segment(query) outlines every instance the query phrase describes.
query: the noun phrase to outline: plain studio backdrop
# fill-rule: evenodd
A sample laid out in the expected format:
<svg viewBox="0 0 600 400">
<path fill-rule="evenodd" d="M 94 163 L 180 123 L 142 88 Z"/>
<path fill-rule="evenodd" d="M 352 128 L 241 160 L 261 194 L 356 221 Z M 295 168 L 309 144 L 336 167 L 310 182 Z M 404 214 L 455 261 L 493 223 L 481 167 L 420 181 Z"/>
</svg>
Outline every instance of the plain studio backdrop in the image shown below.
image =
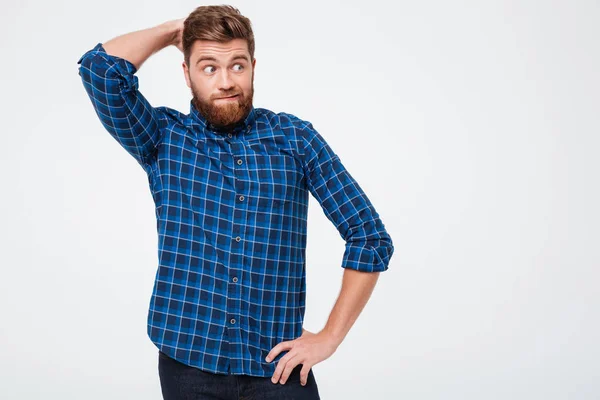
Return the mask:
<svg viewBox="0 0 600 400">
<path fill-rule="evenodd" d="M 313 367 L 322 399 L 600 399 L 600 309 L 599 182 L 600 5 L 595 1 L 318 1 L 294 2 L 233 2 L 252 21 L 256 40 L 255 106 L 288 112 L 313 123 L 369 197 L 393 239 L 396 248 L 387 272 L 382 273 L 371 299 L 335 355 Z M 146 317 L 158 260 L 154 207 L 145 171 L 102 127 L 79 79 L 77 59 L 95 45 L 118 35 L 186 16 L 197 6 L 210 3 L 107 0 L 100 2 L 30 0 L 3 5 L 1 24 L 2 197 L 0 305 L 0 396 L 4 399 L 161 399 L 156 349 L 146 334 Z M 341 287 L 344 242 L 311 195 L 308 230 L 306 330 L 319 331 L 324 325 Z M 152 56 L 138 71 L 141 92 L 156 106 L 165 105 L 188 113 L 191 95 L 182 74 L 182 54 L 172 46 Z"/>
</svg>

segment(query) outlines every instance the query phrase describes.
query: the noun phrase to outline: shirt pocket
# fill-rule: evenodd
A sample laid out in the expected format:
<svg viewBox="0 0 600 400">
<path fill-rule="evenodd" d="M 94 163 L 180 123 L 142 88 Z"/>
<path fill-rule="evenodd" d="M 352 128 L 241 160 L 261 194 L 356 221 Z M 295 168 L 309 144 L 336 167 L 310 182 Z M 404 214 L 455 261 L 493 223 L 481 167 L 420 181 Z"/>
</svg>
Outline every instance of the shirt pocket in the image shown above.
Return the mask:
<svg viewBox="0 0 600 400">
<path fill-rule="evenodd" d="M 260 210 L 272 210 L 286 206 L 296 201 L 298 187 L 301 177 L 295 158 L 290 155 L 280 153 L 278 154 L 255 154 L 255 172 L 257 192 L 254 194 L 257 198 L 257 208 Z"/>
</svg>

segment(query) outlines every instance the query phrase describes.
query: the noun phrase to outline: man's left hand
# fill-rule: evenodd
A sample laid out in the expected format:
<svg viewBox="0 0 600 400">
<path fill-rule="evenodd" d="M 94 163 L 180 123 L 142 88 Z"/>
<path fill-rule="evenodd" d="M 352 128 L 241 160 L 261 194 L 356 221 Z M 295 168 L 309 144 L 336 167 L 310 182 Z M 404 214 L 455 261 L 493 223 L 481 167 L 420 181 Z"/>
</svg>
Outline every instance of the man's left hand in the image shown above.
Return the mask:
<svg viewBox="0 0 600 400">
<path fill-rule="evenodd" d="M 329 335 L 326 332 L 312 333 L 303 329 L 302 335 L 298 338 L 294 340 L 281 342 L 274 347 L 266 357 L 266 361 L 269 362 L 274 359 L 280 352 L 288 350 L 288 353 L 279 360 L 275 371 L 271 379 L 273 383 L 279 382 L 284 385 L 295 366 L 303 364 L 300 375 L 301 384 L 306 385 L 308 374 L 311 368 L 318 363 L 330 357 L 336 350 L 339 344 Z"/>
</svg>

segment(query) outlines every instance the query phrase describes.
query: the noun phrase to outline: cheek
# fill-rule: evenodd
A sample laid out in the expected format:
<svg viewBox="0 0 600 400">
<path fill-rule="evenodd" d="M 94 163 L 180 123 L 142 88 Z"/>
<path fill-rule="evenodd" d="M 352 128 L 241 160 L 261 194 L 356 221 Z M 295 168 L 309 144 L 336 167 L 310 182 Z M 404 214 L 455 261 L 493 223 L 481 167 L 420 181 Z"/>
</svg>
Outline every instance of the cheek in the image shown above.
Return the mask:
<svg viewBox="0 0 600 400">
<path fill-rule="evenodd" d="M 199 96 L 203 99 L 206 100 L 208 96 L 206 95 L 211 93 L 210 89 L 209 84 L 200 80 L 196 78 L 195 80 L 193 76 L 192 75 L 191 80 L 192 88 L 196 93 Z"/>
<path fill-rule="evenodd" d="M 245 93 L 249 93 L 251 91 L 252 87 L 252 80 L 250 79 L 246 79 L 239 83 Z"/>
</svg>

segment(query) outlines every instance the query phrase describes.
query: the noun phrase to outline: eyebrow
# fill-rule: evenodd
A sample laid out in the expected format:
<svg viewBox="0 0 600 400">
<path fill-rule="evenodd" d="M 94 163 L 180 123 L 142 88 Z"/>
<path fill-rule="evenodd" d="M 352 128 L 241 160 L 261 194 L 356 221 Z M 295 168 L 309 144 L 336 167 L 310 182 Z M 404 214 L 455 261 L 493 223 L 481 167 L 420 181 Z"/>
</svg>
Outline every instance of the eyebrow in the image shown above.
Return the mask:
<svg viewBox="0 0 600 400">
<path fill-rule="evenodd" d="M 203 56 L 205 57 L 200 57 L 195 63 L 196 65 L 203 61 L 217 61 L 217 59 L 211 56 Z M 231 61 L 239 59 L 242 59 L 248 62 L 250 61 L 246 55 L 238 54 L 233 57 Z"/>
</svg>

